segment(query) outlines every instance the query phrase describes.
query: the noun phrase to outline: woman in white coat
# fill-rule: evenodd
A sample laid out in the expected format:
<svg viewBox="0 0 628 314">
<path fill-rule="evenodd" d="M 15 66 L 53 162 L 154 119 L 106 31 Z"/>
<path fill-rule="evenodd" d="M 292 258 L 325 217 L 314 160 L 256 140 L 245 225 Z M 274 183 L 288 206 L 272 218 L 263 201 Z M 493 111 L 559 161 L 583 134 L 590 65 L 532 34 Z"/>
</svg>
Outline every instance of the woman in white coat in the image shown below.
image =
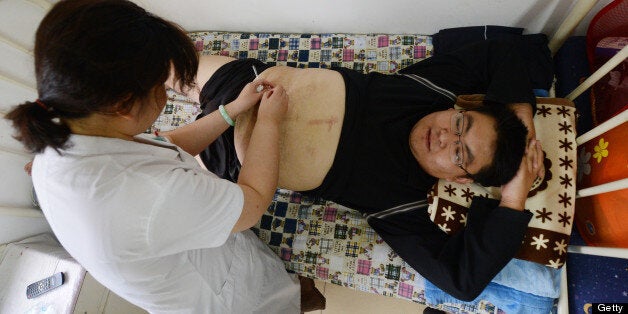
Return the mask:
<svg viewBox="0 0 628 314">
<path fill-rule="evenodd" d="M 149 13 L 131 2 L 120 0 L 71 0 L 57 2 L 38 27 L 35 45 L 35 66 L 39 99 L 19 105 L 7 115 L 16 129 L 16 138 L 35 154 L 32 176 L 40 205 L 56 236 L 69 253 L 106 287 L 131 302 L 153 313 L 296 313 L 324 307 L 324 299 L 307 281 L 301 298 L 299 279 L 285 271 L 283 263 L 248 229 L 256 223 L 271 202 L 277 184 L 279 131 L 287 109 L 288 97 L 282 87 L 262 79 L 249 83 L 235 100 L 214 113 L 161 137 L 144 134 L 161 112 L 166 102 L 166 82 L 184 90 L 197 88 L 198 57 L 190 40 L 179 27 Z M 237 184 L 220 179 L 200 167 L 194 157 L 232 124 L 235 116 L 260 102 L 258 119 Z"/>
</svg>

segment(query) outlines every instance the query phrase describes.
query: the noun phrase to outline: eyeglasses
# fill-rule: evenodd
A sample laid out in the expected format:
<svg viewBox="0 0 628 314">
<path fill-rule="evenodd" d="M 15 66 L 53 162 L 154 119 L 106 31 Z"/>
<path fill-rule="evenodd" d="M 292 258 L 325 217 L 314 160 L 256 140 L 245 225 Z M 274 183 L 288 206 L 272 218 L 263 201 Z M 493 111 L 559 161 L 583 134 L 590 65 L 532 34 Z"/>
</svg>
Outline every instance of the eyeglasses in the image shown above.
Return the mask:
<svg viewBox="0 0 628 314">
<path fill-rule="evenodd" d="M 461 140 L 461 136 L 464 130 L 467 121 L 466 121 L 463 109 L 452 116 L 451 121 L 451 130 L 454 134 L 458 136 L 458 140 L 453 143 L 450 147 L 450 153 L 451 161 L 460 168 L 470 177 L 473 177 L 463 166 L 465 162 L 465 158 L 464 149 Z"/>
</svg>

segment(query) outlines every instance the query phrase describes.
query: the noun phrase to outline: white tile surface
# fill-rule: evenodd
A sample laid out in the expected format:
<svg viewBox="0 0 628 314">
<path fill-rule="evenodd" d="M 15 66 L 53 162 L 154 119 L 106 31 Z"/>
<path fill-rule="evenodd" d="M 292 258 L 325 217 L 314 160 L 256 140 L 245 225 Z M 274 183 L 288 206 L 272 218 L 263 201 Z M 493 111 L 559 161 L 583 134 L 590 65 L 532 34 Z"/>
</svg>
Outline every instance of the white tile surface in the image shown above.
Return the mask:
<svg viewBox="0 0 628 314">
<path fill-rule="evenodd" d="M 326 296 L 326 310 L 311 312 L 308 313 L 327 314 L 344 314 L 349 313 L 372 314 L 379 314 L 383 313 L 390 314 L 410 314 L 414 313 L 418 314 L 422 313 L 426 306 L 410 301 L 392 297 L 388 297 L 372 293 L 363 292 L 329 283 L 315 280 L 316 286 Z"/>
<path fill-rule="evenodd" d="M 0 261 L 0 300 L 0 313 L 71 313 L 83 279 L 85 271 L 62 247 L 58 245 L 51 235 L 42 235 L 19 242 L 8 244 Z M 26 299 L 26 287 L 32 283 L 52 275 L 58 272 L 64 272 L 65 282 L 62 286 L 33 299 Z"/>
</svg>

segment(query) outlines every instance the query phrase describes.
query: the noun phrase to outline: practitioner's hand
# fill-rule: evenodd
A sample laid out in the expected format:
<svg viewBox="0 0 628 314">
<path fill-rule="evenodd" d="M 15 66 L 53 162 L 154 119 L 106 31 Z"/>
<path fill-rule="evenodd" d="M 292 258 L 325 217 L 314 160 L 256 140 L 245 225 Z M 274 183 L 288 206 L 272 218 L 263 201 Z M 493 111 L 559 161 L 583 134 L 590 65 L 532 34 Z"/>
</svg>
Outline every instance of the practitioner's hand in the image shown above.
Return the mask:
<svg viewBox="0 0 628 314">
<path fill-rule="evenodd" d="M 281 123 L 283 120 L 287 111 L 289 99 L 285 89 L 281 86 L 278 85 L 273 88 L 265 92 L 262 98 L 258 113 L 258 121 L 267 119 L 275 123 Z"/>
<path fill-rule="evenodd" d="M 246 84 L 234 102 L 229 108 L 229 112 L 232 116 L 233 119 L 239 114 L 249 109 L 260 102 L 264 93 L 264 91 L 270 90 L 273 88 L 273 84 L 271 82 L 261 79 L 257 79 L 247 84 Z M 261 92 L 258 92 L 258 87 L 262 85 Z"/>
<path fill-rule="evenodd" d="M 543 153 L 540 141 L 532 139 L 528 145 L 518 171 L 513 179 L 501 187 L 501 192 L 502 196 L 500 206 L 507 207 L 518 210 L 523 210 L 525 205 L 525 201 L 535 179 L 544 175 L 543 157 Z"/>
</svg>

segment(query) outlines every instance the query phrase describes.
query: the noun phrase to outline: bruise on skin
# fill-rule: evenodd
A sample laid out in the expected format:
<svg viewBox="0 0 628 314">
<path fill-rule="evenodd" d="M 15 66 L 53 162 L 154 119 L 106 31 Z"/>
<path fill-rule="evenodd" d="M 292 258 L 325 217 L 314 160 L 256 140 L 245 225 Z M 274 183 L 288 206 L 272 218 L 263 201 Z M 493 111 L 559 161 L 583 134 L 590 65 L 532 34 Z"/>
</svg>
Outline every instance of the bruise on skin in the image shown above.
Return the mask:
<svg viewBox="0 0 628 314">
<path fill-rule="evenodd" d="M 331 118 L 325 119 L 316 119 L 310 120 L 308 121 L 308 125 L 325 125 L 325 123 L 328 127 L 328 131 L 331 131 L 332 127 L 339 122 L 336 116 L 332 116 Z"/>
</svg>

